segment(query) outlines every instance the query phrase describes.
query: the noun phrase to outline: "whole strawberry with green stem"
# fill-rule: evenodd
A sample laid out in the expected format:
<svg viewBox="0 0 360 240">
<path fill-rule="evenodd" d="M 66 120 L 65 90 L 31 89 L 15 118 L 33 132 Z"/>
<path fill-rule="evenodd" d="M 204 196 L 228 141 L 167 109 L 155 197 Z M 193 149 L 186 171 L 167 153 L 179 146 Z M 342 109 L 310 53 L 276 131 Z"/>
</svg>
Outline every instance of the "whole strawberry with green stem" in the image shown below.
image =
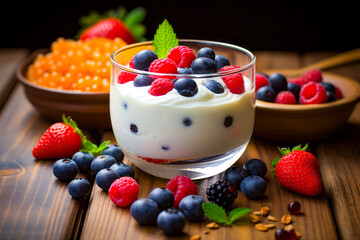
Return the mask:
<svg viewBox="0 0 360 240">
<path fill-rule="evenodd" d="M 290 148 L 283 148 L 279 149 L 282 155 L 281 158 L 274 159 L 271 163 L 274 168 L 275 175 L 281 186 L 289 190 L 308 196 L 312 197 L 317 195 L 321 193 L 322 189 L 321 176 L 318 161 L 314 155 L 307 151 L 308 144 L 301 149 L 301 145 L 295 147 L 290 150 Z"/>
<path fill-rule="evenodd" d="M 107 11 L 102 15 L 94 11 L 87 16 L 81 17 L 79 21 L 82 28 L 78 34 L 78 38 L 81 40 L 84 40 L 95 37 L 102 37 L 112 39 L 119 38 L 123 39 L 126 43 L 131 44 L 135 42 L 144 40 L 143 37 L 146 31 L 146 29 L 142 22 L 144 20 L 146 13 L 145 9 L 142 7 L 138 7 L 134 9 L 128 13 L 124 7 L 120 7 L 115 10 L 111 10 Z"/>
<path fill-rule="evenodd" d="M 56 123 L 50 126 L 45 132 L 33 149 L 32 154 L 37 159 L 52 159 L 69 158 L 73 156 L 76 152 L 80 151 L 89 152 L 95 156 L 101 154 L 103 150 L 107 148 L 110 142 L 111 141 L 106 141 L 98 146 L 87 139 L 80 129 L 78 127 L 75 121 L 70 118 L 63 115 L 63 122 Z"/>
</svg>

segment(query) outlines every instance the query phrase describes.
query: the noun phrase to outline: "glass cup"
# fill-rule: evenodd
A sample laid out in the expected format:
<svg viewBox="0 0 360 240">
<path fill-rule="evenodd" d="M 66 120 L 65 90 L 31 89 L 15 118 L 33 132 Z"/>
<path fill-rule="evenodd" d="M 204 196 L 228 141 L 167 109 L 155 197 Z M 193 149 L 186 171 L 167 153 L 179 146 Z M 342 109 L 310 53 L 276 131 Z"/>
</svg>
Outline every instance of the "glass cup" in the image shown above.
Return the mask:
<svg viewBox="0 0 360 240">
<path fill-rule="evenodd" d="M 145 49 L 155 49 L 151 42 L 145 42 L 129 45 L 114 52 L 111 56 L 112 67 L 111 74 L 110 101 L 110 112 L 113 131 L 118 144 L 128 159 L 135 165 L 147 173 L 163 178 L 171 178 L 178 175 L 184 175 L 194 179 L 206 178 L 223 172 L 237 161 L 246 149 L 252 134 L 254 122 L 255 108 L 255 56 L 246 49 L 234 45 L 217 42 L 197 40 L 179 40 L 179 44 L 189 47 L 197 54 L 198 50 L 204 47 L 211 47 L 216 54 L 225 56 L 230 60 L 230 64 L 240 66 L 239 68 L 208 74 L 180 74 L 156 73 L 129 68 L 130 59 L 138 52 Z M 173 82 L 181 78 L 192 78 L 196 83 L 198 91 L 194 96 L 189 97 L 181 95 L 175 88 L 161 96 L 154 96 L 148 93 L 150 86 L 135 87 L 133 81 L 127 81 L 141 75 L 145 75 L 153 79 L 166 78 Z M 224 89 L 224 93 L 215 93 L 207 88 L 204 84 L 209 79 L 219 82 Z M 232 82 L 230 86 L 242 86 L 243 91 L 232 93 L 223 81 Z"/>
</svg>

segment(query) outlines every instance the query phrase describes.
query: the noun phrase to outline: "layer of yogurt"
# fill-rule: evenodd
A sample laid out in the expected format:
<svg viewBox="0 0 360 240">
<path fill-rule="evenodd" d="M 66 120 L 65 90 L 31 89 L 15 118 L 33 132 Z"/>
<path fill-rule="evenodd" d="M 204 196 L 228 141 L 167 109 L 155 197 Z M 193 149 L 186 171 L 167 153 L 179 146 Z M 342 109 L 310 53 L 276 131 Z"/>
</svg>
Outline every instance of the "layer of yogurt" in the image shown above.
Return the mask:
<svg viewBox="0 0 360 240">
<path fill-rule="evenodd" d="M 234 149 L 248 142 L 252 134 L 255 112 L 254 91 L 250 80 L 244 77 L 245 93 L 241 94 L 233 94 L 228 89 L 221 78 L 212 78 L 224 86 L 224 93 L 216 94 L 207 89 L 203 84 L 207 79 L 193 79 L 197 82 L 198 93 L 191 97 L 182 96 L 174 89 L 162 96 L 153 96 L 148 93 L 150 86 L 142 87 L 135 87 L 132 82 L 121 84 L 115 83 L 110 90 L 110 110 L 113 129 L 117 142 L 124 152 L 129 152 L 141 157 L 179 160 L 203 158 L 224 153 Z"/>
</svg>

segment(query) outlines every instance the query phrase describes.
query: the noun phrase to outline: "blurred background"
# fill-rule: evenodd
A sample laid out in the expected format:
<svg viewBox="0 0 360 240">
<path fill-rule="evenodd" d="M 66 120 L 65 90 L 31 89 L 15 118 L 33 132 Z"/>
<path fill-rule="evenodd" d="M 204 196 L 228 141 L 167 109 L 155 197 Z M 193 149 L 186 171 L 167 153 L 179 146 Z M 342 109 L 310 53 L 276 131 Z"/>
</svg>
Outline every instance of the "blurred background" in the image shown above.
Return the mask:
<svg viewBox="0 0 360 240">
<path fill-rule="evenodd" d="M 128 1 L 86 0 L 76 1 L 63 0 L 42 2 L 32 1 L 6 1 L 2 3 L 0 18 L 2 24 L 0 43 L 0 48 L 27 48 L 31 50 L 42 48 L 48 48 L 58 37 L 73 38 L 80 29 L 79 18 L 93 10 L 101 12 L 123 6 L 130 10 L 138 6 L 146 7 L 147 15 L 144 23 L 147 28 L 146 39 L 151 40 L 159 24 L 166 18 L 172 25 L 179 38 L 189 38 L 222 41 L 239 45 L 253 51 L 258 50 L 293 51 L 301 53 L 308 51 L 344 51 L 360 47 L 360 1 L 353 0 L 331 1 L 320 0 L 306 1 L 266 1 L 254 0 L 250 1 L 208 0 L 201 0 L 163 1 L 159 0 L 145 1 Z"/>
</svg>

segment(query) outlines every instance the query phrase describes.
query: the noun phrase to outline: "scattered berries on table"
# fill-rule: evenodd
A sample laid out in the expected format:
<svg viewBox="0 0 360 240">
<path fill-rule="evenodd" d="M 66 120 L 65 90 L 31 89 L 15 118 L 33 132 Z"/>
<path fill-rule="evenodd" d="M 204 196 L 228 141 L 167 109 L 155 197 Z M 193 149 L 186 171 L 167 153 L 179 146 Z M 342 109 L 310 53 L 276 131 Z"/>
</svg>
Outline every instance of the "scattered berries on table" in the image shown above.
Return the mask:
<svg viewBox="0 0 360 240">
<path fill-rule="evenodd" d="M 106 148 L 102 151 L 102 155 L 109 155 L 115 158 L 117 162 L 121 162 L 123 160 L 124 156 L 124 155 L 121 149 L 118 145 L 114 144 L 109 144 L 107 148 Z"/>
<path fill-rule="evenodd" d="M 314 82 L 308 82 L 302 86 L 300 93 L 300 103 L 303 104 L 315 104 L 326 103 L 327 101 L 327 95 L 325 89 L 321 84 Z"/>
<path fill-rule="evenodd" d="M 102 189 L 107 192 L 109 189 L 111 185 L 116 179 L 120 178 L 120 175 L 116 172 L 109 168 L 103 168 L 105 169 L 101 169 L 96 175 L 96 176 L 95 180 L 97 185 Z"/>
<path fill-rule="evenodd" d="M 179 78 L 181 79 L 177 79 L 174 84 L 174 88 L 177 90 L 180 95 L 187 97 L 191 97 L 195 95 L 198 91 L 197 83 L 192 79 L 190 78 Z"/>
<path fill-rule="evenodd" d="M 181 175 L 179 175 L 169 180 L 167 184 L 167 188 L 174 194 L 174 207 L 178 207 L 181 200 L 185 197 L 192 194 L 197 195 L 198 193 L 196 184 L 188 177 Z"/>
<path fill-rule="evenodd" d="M 130 177 L 121 177 L 113 182 L 108 190 L 110 198 L 118 207 L 125 207 L 130 205 L 137 199 L 139 192 L 139 186 L 136 181 L 136 180 Z"/>
<path fill-rule="evenodd" d="M 70 181 L 74 179 L 78 172 L 78 167 L 76 163 L 72 160 L 68 158 L 65 158 L 57 160 L 53 166 L 53 173 L 60 181 L 64 181 L 66 182 Z"/>
<path fill-rule="evenodd" d="M 179 68 L 188 68 L 190 67 L 192 62 L 196 59 L 196 56 L 192 49 L 188 47 L 184 46 L 179 46 L 172 48 L 169 52 L 166 58 L 172 59 L 176 64 Z"/>
<path fill-rule="evenodd" d="M 249 176 L 249 174 L 247 170 L 238 166 L 232 166 L 225 171 L 223 175 L 223 179 L 228 181 L 236 188 L 234 189 L 240 190 L 240 185 L 243 180 L 247 177 Z"/>
<path fill-rule="evenodd" d="M 132 203 L 130 208 L 130 212 L 134 219 L 141 225 L 150 225 L 155 223 L 160 210 L 159 209 L 158 205 L 152 200 L 148 198 L 142 198 L 137 200 Z"/>
<path fill-rule="evenodd" d="M 181 200 L 179 206 L 180 211 L 184 214 L 185 218 L 190 221 L 200 221 L 203 219 L 204 213 L 202 207 L 202 203 L 206 202 L 205 201 L 200 195 L 188 195 Z"/>
<path fill-rule="evenodd" d="M 100 170 L 106 168 L 110 168 L 115 162 L 116 164 L 116 159 L 113 157 L 109 155 L 101 155 L 97 157 L 91 162 L 91 163 L 90 167 L 94 174 L 96 175 Z"/>
<path fill-rule="evenodd" d="M 287 208 L 290 213 L 294 215 L 295 215 L 299 214 L 301 209 L 301 205 L 300 202 L 295 200 L 296 201 L 293 201 L 289 203 Z"/>
<path fill-rule="evenodd" d="M 267 167 L 264 161 L 254 158 L 248 160 L 244 163 L 243 167 L 249 174 L 250 175 L 256 175 L 258 176 L 263 177 L 266 175 L 267 171 Z"/>
<path fill-rule="evenodd" d="M 140 70 L 144 70 L 149 68 L 151 63 L 155 60 L 159 58 L 158 57 L 153 51 L 146 49 L 147 50 L 143 50 L 137 53 L 134 58 L 134 68 Z"/>
<path fill-rule="evenodd" d="M 68 186 L 68 191 L 70 195 L 74 198 L 79 199 L 84 198 L 89 195 L 89 194 L 91 190 L 91 185 L 89 181 L 85 179 L 81 178 L 76 178 L 70 182 Z"/>
<path fill-rule="evenodd" d="M 255 175 L 251 175 L 243 180 L 240 187 L 241 191 L 247 198 L 252 199 L 257 199 L 262 197 L 263 196 L 264 196 L 266 189 L 266 181 L 261 177 Z"/>
<path fill-rule="evenodd" d="M 237 193 L 235 188 L 229 181 L 225 180 L 220 180 L 210 186 L 206 191 L 208 201 L 212 203 L 214 203 L 222 207 L 226 210 L 228 210 L 232 205 L 237 196 Z"/>
<path fill-rule="evenodd" d="M 117 162 L 110 166 L 110 169 L 118 173 L 120 177 L 128 176 L 130 177 L 134 177 L 134 172 L 133 168 L 129 165 L 125 164 L 122 162 Z"/>
<path fill-rule="evenodd" d="M 171 235 L 180 235 L 182 232 L 186 222 L 186 218 L 185 217 L 181 211 L 177 209 L 172 207 L 162 211 L 158 216 L 157 219 L 157 224 L 161 230 L 162 229 L 166 234 Z"/>
<path fill-rule="evenodd" d="M 152 190 L 149 194 L 148 198 L 151 199 L 156 202 L 159 207 L 159 209 L 160 211 L 165 210 L 169 208 L 173 207 L 175 198 L 174 199 L 174 195 L 169 189 L 160 187 Z"/>
<path fill-rule="evenodd" d="M 91 153 L 87 152 L 79 151 L 80 152 L 76 152 L 72 157 L 72 160 L 77 164 L 80 171 L 85 172 L 89 170 L 90 168 L 91 163 L 94 159 L 94 157 Z"/>
</svg>

